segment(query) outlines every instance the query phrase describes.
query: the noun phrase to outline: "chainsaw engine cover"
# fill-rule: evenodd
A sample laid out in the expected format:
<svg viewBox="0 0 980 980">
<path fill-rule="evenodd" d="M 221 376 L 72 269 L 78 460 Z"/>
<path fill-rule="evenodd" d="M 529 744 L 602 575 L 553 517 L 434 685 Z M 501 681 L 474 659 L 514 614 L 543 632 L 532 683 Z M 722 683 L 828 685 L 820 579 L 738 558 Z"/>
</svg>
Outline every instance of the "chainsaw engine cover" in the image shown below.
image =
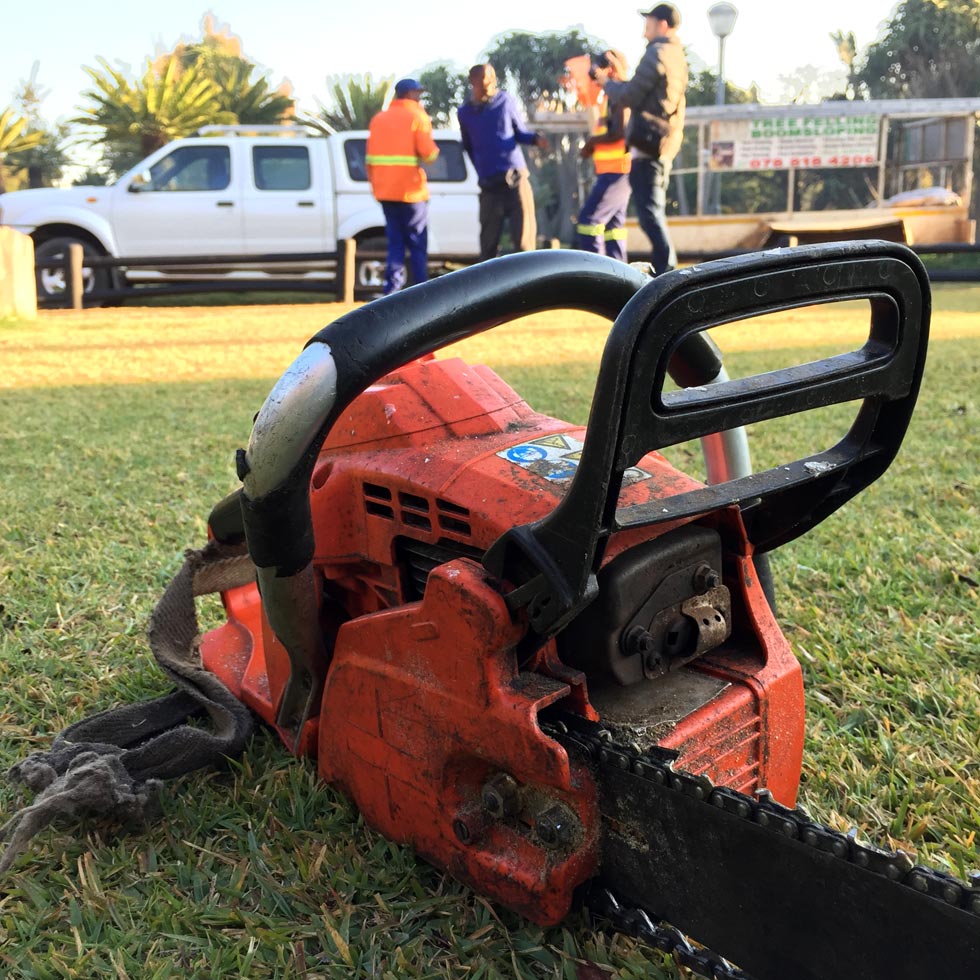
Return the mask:
<svg viewBox="0 0 980 980">
<path fill-rule="evenodd" d="M 611 676 L 644 692 L 624 725 L 634 737 L 678 751 L 685 766 L 749 792 L 765 784 L 789 804 L 795 799 L 802 747 L 802 689 L 799 667 L 776 627 L 749 558 L 723 560 L 718 520 L 738 534 L 737 514 L 647 534 L 625 533 L 610 541 L 597 600 L 572 627 L 530 654 L 520 648 L 525 634 L 494 581 L 476 562 L 507 527 L 548 514 L 562 498 L 577 463 L 586 430 L 535 412 L 490 369 L 451 359 L 416 361 L 373 385 L 354 402 L 319 454 L 311 485 L 321 629 L 331 657 L 320 710 L 301 735 L 282 730 L 284 743 L 319 759 L 319 773 L 354 797 L 369 823 L 538 922 L 557 922 L 568 912 L 575 888 L 596 872 L 597 815 L 593 782 L 559 745 L 541 733 L 538 721 L 568 710 L 588 719 L 599 719 L 588 694 Z M 290 668 L 288 655 L 266 620 L 255 585 L 225 592 L 228 623 L 205 636 L 201 649 L 205 665 L 273 727 Z M 701 486 L 654 452 L 641 460 L 621 496 L 625 503 L 646 503 Z M 501 774 L 514 783 L 516 799 L 498 819 L 486 814 L 484 792 Z M 637 627 L 654 637 L 664 668 L 625 650 L 626 634 Z M 725 646 L 734 622 L 741 624 L 742 644 Z M 548 837 L 555 821 L 562 826 L 557 842 Z"/>
</svg>

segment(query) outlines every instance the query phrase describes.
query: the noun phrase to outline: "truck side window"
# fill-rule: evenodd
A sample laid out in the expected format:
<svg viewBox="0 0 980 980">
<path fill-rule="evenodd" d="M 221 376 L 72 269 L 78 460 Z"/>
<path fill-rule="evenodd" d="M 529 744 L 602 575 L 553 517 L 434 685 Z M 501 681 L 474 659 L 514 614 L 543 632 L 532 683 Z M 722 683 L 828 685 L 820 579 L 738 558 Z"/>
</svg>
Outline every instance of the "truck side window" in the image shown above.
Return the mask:
<svg viewBox="0 0 980 980">
<path fill-rule="evenodd" d="M 436 143 L 440 151 L 438 158 L 431 164 L 424 165 L 429 182 L 464 182 L 467 177 L 462 145 L 458 140 L 437 139 Z"/>
<path fill-rule="evenodd" d="M 465 182 L 467 175 L 462 145 L 457 139 L 437 139 L 436 143 L 441 153 L 434 163 L 425 165 L 428 180 L 435 183 L 458 182 Z M 353 181 L 366 182 L 368 178 L 365 160 L 366 148 L 366 139 L 349 139 L 343 144 L 349 175 Z"/>
<path fill-rule="evenodd" d="M 344 142 L 344 150 L 348 171 L 352 180 L 365 183 L 368 179 L 366 167 L 366 139 L 350 139 Z"/>
<path fill-rule="evenodd" d="M 226 146 L 191 146 L 179 148 L 157 162 L 150 169 L 150 180 L 141 187 L 141 191 L 218 191 L 227 188 L 230 182 L 230 149 Z"/>
<path fill-rule="evenodd" d="M 311 171 L 308 148 L 303 146 L 277 145 L 275 146 L 255 146 L 252 151 L 254 180 L 256 188 L 260 190 L 308 190 L 311 186 Z"/>
</svg>

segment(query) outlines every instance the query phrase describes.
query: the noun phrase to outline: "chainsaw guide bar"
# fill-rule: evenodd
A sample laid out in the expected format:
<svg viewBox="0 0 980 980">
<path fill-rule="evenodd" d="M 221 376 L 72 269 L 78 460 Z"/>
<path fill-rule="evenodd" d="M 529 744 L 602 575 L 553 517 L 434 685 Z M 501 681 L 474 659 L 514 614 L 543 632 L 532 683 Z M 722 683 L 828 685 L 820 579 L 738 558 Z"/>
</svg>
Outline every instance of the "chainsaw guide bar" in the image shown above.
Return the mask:
<svg viewBox="0 0 980 980">
<path fill-rule="evenodd" d="M 980 890 L 942 871 L 914 864 L 906 853 L 882 850 L 814 821 L 803 809 L 783 807 L 763 790 L 754 799 L 695 775 L 676 770 L 668 752 L 642 751 L 614 743 L 610 730 L 572 718 L 544 728 L 573 754 L 586 759 L 597 774 L 603 821 L 601 874 L 590 886 L 585 902 L 592 913 L 618 930 L 671 955 L 681 965 L 710 980 L 819 980 L 941 976 L 946 980 L 975 980 L 980 962 Z M 718 896 L 723 896 L 724 915 L 718 916 Z M 706 948 L 690 943 L 685 934 L 696 937 Z M 726 959 L 706 947 L 724 948 Z"/>
</svg>

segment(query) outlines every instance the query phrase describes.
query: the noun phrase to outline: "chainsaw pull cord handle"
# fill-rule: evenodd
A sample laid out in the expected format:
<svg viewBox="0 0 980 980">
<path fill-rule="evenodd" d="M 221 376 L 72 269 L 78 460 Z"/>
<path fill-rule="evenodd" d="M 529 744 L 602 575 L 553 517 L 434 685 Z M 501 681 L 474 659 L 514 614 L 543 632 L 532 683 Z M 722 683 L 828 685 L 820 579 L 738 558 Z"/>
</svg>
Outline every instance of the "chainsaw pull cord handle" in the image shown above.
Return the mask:
<svg viewBox="0 0 980 980">
<path fill-rule="evenodd" d="M 317 588 L 312 566 L 314 540 L 309 492 L 313 468 L 327 434 L 353 400 L 369 385 L 414 359 L 518 317 L 554 308 L 586 310 L 614 319 L 634 295 L 651 280 L 644 273 L 621 262 L 584 252 L 556 250 L 505 256 L 393 294 L 344 315 L 317 333 L 269 394 L 256 419 L 247 450 L 238 452 L 238 471 L 244 485 L 239 496 L 242 524 L 269 624 L 290 655 L 291 674 L 278 710 L 277 724 L 299 736 L 306 720 L 316 711 L 328 661 L 316 623 Z M 678 374 L 704 383 L 722 370 L 720 352 L 705 336 L 696 334 L 673 359 Z M 212 532 L 219 536 L 234 533 L 234 498 L 226 498 L 212 516 Z"/>
</svg>

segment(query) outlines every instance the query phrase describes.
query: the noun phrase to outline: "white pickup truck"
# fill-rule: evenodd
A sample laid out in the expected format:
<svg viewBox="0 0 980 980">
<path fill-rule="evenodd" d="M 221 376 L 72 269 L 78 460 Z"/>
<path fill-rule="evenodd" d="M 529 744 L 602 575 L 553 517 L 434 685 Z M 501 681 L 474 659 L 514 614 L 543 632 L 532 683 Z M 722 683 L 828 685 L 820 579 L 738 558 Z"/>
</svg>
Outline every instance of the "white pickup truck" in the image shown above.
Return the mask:
<svg viewBox="0 0 980 980">
<path fill-rule="evenodd" d="M 38 299 L 55 299 L 65 288 L 61 259 L 69 243 L 80 242 L 87 253 L 126 258 L 216 256 L 257 256 L 336 251 L 338 240 L 355 239 L 361 251 L 385 251 L 384 222 L 381 207 L 372 197 L 365 166 L 366 131 L 348 131 L 325 137 L 310 136 L 297 127 L 206 127 L 199 135 L 174 141 L 146 158 L 111 186 L 21 190 L 0 195 L 0 222 L 33 237 L 37 262 L 52 260 L 53 266 L 38 270 Z M 456 133 L 437 130 L 434 134 L 441 155 L 427 168 L 430 192 L 429 253 L 466 257 L 478 255 L 478 190 L 476 176 Z M 163 265 L 155 270 L 140 266 L 118 271 L 95 267 L 85 271 L 85 291 L 108 286 L 113 275 L 122 283 L 161 279 L 216 278 L 215 268 Z M 359 259 L 355 280 L 360 287 L 378 287 L 382 282 L 384 261 Z M 274 276 L 283 266 L 242 266 L 237 274 Z M 231 262 L 220 271 L 234 275 L 237 267 Z"/>
</svg>

